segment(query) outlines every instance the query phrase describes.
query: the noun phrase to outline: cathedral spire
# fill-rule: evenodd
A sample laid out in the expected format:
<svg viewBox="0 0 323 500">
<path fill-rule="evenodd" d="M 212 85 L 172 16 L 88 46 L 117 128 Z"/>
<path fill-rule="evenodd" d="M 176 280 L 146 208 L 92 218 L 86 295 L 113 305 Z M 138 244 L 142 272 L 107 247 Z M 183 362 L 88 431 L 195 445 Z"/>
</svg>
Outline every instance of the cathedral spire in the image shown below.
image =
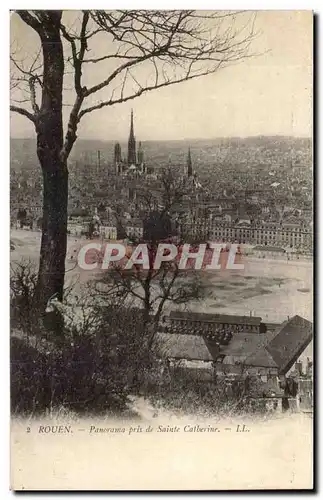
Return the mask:
<svg viewBox="0 0 323 500">
<path fill-rule="evenodd" d="M 133 117 L 133 109 L 131 109 L 131 115 L 130 130 L 130 135 L 134 136 L 134 132 Z"/>
<path fill-rule="evenodd" d="M 131 110 L 131 114 L 130 129 L 128 144 L 128 165 L 134 164 L 135 166 L 136 162 L 136 142 L 134 133 L 133 114 L 133 110 Z"/>
</svg>

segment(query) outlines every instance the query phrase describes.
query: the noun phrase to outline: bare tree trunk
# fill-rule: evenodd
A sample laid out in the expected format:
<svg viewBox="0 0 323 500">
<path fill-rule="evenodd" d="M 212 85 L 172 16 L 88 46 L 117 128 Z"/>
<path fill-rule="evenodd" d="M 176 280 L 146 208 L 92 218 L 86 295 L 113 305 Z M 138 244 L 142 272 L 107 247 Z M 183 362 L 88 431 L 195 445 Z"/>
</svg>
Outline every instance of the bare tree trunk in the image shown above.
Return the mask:
<svg viewBox="0 0 323 500">
<path fill-rule="evenodd" d="M 63 48 L 60 36 L 60 20 L 61 13 L 53 11 L 49 14 L 49 21 L 42 24 L 42 31 L 40 35 L 42 43 L 44 70 L 41 107 L 38 114 L 36 127 L 37 135 L 37 153 L 42 169 L 44 185 L 43 198 L 42 238 L 41 243 L 40 261 L 36 296 L 39 306 L 43 309 L 49 297 L 56 292 L 61 300 L 63 293 L 67 239 L 68 174 L 66 160 L 61 157 L 63 145 L 62 98 L 64 67 Z"/>
<path fill-rule="evenodd" d="M 51 295 L 58 293 L 59 300 L 62 300 L 63 292 L 65 269 L 65 261 L 67 242 L 67 211 L 68 189 L 68 175 L 66 166 L 60 164 L 56 165 L 53 161 L 49 170 L 47 162 L 47 168 L 42 168 L 44 185 L 43 204 L 42 238 L 41 243 L 40 259 L 37 288 L 37 297 L 39 305 L 43 307 Z"/>
</svg>

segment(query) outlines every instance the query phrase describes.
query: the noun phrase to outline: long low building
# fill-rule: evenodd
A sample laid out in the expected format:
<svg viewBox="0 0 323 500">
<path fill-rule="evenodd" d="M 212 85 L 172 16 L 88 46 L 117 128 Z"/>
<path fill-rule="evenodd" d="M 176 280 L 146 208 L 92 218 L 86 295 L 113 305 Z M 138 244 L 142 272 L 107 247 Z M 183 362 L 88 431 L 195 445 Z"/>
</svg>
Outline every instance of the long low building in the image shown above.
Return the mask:
<svg viewBox="0 0 323 500">
<path fill-rule="evenodd" d="M 266 331 L 266 326 L 262 321 L 262 317 L 218 314 L 213 314 L 175 311 L 171 311 L 169 317 L 163 317 L 166 332 L 202 334 L 222 331 L 225 333 L 227 331 L 232 333 L 241 331 L 257 333 L 262 333 Z"/>
<path fill-rule="evenodd" d="M 203 362 L 209 365 L 212 361 L 213 368 L 216 373 L 230 373 L 236 375 L 247 373 L 260 375 L 265 382 L 268 378 L 284 375 L 291 371 L 313 338 L 313 326 L 311 322 L 297 315 L 285 322 L 278 329 L 257 334 L 251 333 L 233 333 L 229 342 L 225 345 L 209 341 L 207 337 L 203 335 L 189 333 L 186 335 L 177 333 L 161 332 L 156 335 L 156 345 L 160 354 L 170 360 Z M 257 321 L 262 318 L 253 318 Z"/>
<path fill-rule="evenodd" d="M 310 225 L 295 224 L 284 222 L 266 222 L 253 224 L 249 222 L 243 221 L 238 222 L 220 221 L 202 218 L 198 218 L 182 223 L 181 233 L 189 236 L 194 239 L 201 239 L 215 241 L 235 242 L 242 244 L 266 245 L 297 248 L 304 249 L 312 249 L 313 243 L 313 231 Z"/>
</svg>

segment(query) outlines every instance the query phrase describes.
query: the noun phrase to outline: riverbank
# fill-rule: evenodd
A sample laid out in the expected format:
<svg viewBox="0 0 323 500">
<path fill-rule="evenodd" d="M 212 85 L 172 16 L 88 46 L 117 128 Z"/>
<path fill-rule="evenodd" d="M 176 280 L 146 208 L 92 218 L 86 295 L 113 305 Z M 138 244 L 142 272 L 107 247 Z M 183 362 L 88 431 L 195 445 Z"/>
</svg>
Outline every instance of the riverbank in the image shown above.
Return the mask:
<svg viewBox="0 0 323 500">
<path fill-rule="evenodd" d="M 281 322 L 297 314 L 313 322 L 313 262 L 306 260 L 296 260 L 266 259 L 247 256 L 244 260 L 244 269 L 234 272 L 227 270 L 204 272 L 203 276 L 206 292 L 206 296 L 202 302 L 191 302 L 188 306 L 192 311 L 207 312 L 221 312 L 229 314 L 252 314 L 261 316 L 264 321 Z M 23 230 L 12 230 L 11 239 L 16 248 L 11 251 L 11 261 L 13 265 L 23 259 L 29 259 L 38 266 L 41 233 Z M 77 265 L 76 258 L 78 250 L 87 240 L 69 236 L 67 242 L 66 277 L 66 286 L 74 284 L 75 288 L 74 293 L 79 293 L 82 286 L 95 277 L 97 273 L 81 270 Z"/>
</svg>

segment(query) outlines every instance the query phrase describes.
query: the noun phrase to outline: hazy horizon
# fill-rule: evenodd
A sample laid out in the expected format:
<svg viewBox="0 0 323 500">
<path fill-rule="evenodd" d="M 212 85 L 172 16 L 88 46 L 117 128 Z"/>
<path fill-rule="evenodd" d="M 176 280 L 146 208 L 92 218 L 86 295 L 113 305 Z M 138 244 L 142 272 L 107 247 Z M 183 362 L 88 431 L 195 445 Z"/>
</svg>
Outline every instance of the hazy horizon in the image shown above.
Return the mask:
<svg viewBox="0 0 323 500">
<path fill-rule="evenodd" d="M 249 139 L 264 138 L 272 138 L 301 139 L 305 139 L 312 140 L 312 136 L 302 135 L 304 136 L 298 135 L 272 134 L 265 135 L 261 134 L 256 135 L 240 136 L 227 136 L 205 137 L 195 137 L 175 139 L 158 139 L 160 138 L 148 139 L 136 138 L 136 142 L 173 142 L 196 141 L 209 141 L 216 140 L 214 141 L 233 139 L 245 140 Z M 120 139 L 110 139 L 96 138 L 78 137 L 78 141 L 87 141 L 110 142 L 128 142 L 128 137 Z M 36 136 L 28 136 L 24 137 L 14 136 L 10 134 L 10 139 L 19 140 L 37 140 Z"/>
</svg>

